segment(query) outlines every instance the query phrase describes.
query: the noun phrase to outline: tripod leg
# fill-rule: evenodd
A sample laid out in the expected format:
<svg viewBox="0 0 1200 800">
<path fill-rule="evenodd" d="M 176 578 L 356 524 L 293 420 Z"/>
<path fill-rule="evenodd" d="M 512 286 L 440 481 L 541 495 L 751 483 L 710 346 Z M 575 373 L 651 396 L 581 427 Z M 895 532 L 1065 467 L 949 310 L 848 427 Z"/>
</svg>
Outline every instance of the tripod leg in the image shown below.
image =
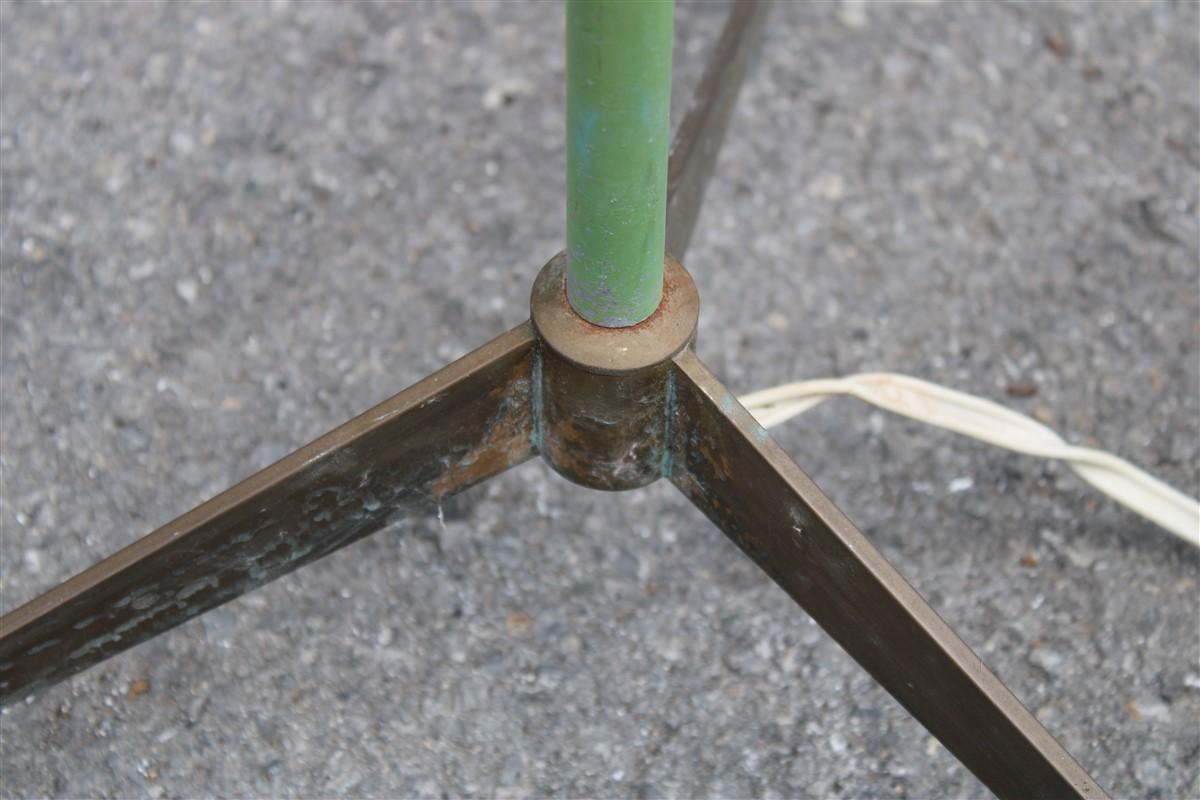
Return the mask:
<svg viewBox="0 0 1200 800">
<path fill-rule="evenodd" d="M 65 678 L 386 526 L 406 505 L 436 502 L 533 456 L 531 402 L 534 338 L 527 322 L 433 374 L 0 619 L 0 703 L 6 703 Z"/>
<path fill-rule="evenodd" d="M 670 476 L 673 483 L 717 525 L 919 721 L 998 796 L 1016 798 L 1053 797 L 1101 798 L 1102 790 L 854 526 L 775 443 L 689 349 L 677 357 L 674 450 Z"/>
<path fill-rule="evenodd" d="M 666 237 L 666 251 L 683 261 L 698 216 L 707 184 L 714 168 L 752 52 L 760 44 L 768 5 L 767 0 L 740 0 L 733 5 L 719 39 L 710 55 L 700 82 L 691 98 L 688 111 L 676 132 L 671 146 L 668 169 Z"/>
</svg>

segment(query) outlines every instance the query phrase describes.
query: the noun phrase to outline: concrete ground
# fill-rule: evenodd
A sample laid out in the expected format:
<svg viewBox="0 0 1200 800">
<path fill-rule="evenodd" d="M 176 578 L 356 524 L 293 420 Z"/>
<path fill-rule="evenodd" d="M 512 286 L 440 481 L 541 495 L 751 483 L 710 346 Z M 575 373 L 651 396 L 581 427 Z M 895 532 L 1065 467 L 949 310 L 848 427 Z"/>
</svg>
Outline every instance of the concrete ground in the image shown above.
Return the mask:
<svg viewBox="0 0 1200 800">
<path fill-rule="evenodd" d="M 0 4 L 0 480 L 0 598 L 6 611 L 524 318 L 532 276 L 564 244 L 563 13 L 560 3 L 415 3 Z M 436 517 L 381 533 L 7 710 L 0 717 L 0 792 L 4 797 L 279 796 L 306 797 L 986 797 L 984 789 L 667 484 L 616 497 L 575 488 L 533 462 L 469 492 Z M 891 369 L 981 394 L 1047 420 L 1074 441 L 1108 447 L 1193 495 L 1200 492 L 1200 232 L 1198 228 L 1200 20 L 1196 3 L 778 3 L 687 258 L 704 296 L 700 354 L 738 392 L 801 378 Z M 1200 797 L 1199 553 L 1094 493 L 1063 466 L 1015 456 L 840 400 L 780 428 L 777 438 L 1114 797 Z M 723 17 L 723 6 L 681 4 L 676 52 L 679 108 Z"/>
</svg>

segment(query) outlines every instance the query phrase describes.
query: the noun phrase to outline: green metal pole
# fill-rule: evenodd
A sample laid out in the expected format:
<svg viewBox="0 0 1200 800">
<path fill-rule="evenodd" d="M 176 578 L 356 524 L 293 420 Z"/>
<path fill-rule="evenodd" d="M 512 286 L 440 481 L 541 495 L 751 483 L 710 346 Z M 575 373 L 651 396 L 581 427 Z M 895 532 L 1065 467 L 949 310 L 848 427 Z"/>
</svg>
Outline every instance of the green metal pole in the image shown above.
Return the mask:
<svg viewBox="0 0 1200 800">
<path fill-rule="evenodd" d="M 608 327 L 626 327 L 643 321 L 657 309 L 662 296 L 674 0 L 568 0 L 567 11 L 567 295 L 572 308 L 589 322 Z"/>
</svg>

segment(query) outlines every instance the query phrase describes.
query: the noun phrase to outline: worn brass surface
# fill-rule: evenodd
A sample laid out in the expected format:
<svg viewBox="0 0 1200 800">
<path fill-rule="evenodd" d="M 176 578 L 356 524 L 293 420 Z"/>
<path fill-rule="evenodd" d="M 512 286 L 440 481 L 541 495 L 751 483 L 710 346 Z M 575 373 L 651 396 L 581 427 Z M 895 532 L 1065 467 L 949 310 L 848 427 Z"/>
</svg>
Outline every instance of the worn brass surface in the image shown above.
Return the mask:
<svg viewBox="0 0 1200 800">
<path fill-rule="evenodd" d="M 412 505 L 431 504 L 533 456 L 531 406 L 533 332 L 526 322 L 100 562 L 70 580 L 0 618 L 0 704 L 19 699 L 38 687 L 67 677 L 382 528 Z"/>
<path fill-rule="evenodd" d="M 688 273 L 670 256 L 666 260 L 663 298 L 658 309 L 644 322 L 628 328 L 607 328 L 594 325 L 577 315 L 566 299 L 565 287 L 565 258 L 561 253 L 544 266 L 535 283 L 531 299 L 532 320 L 539 337 L 535 368 L 535 441 L 540 453 L 554 469 L 572 481 L 591 488 L 610 490 L 632 489 L 652 482 L 662 475 L 667 460 L 673 373 L 671 358 L 689 345 L 695 336 L 699 307 L 698 292 Z"/>
<path fill-rule="evenodd" d="M 992 791 L 1004 798 L 1104 798 L 1101 789 L 832 502 L 775 443 L 767 433 L 693 354 L 688 350 L 677 358 L 675 421 L 671 481 L 782 588 L 860 664 Z"/>
<path fill-rule="evenodd" d="M 545 265 L 536 278 L 531 295 L 531 320 L 538 334 L 547 346 L 568 362 L 590 372 L 617 375 L 635 373 L 666 362 L 689 344 L 695 334 L 699 313 L 699 296 L 692 278 L 670 254 L 665 258 L 663 295 L 657 310 L 648 318 L 637 325 L 620 328 L 604 327 L 592 324 L 576 313 L 567 300 L 565 286 L 567 259 L 565 253 L 559 253 Z"/>
<path fill-rule="evenodd" d="M 634 374 L 615 376 L 586 371 L 565 360 L 543 345 L 539 352 L 542 397 L 536 425 L 536 439 L 541 455 L 557 472 L 575 483 L 594 489 L 619 490 L 638 488 L 657 480 L 663 472 L 668 432 L 668 391 L 672 372 L 669 363 Z"/>
</svg>

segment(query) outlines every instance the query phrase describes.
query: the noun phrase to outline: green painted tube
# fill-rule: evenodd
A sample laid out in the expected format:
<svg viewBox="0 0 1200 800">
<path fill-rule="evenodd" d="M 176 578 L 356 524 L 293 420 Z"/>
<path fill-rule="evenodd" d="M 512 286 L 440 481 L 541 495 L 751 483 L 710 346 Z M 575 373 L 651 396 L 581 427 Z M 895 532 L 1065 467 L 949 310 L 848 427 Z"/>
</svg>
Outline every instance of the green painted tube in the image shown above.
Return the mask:
<svg viewBox="0 0 1200 800">
<path fill-rule="evenodd" d="M 626 327 L 643 321 L 657 309 L 662 296 L 673 27 L 673 0 L 567 0 L 567 294 L 572 308 L 586 320 L 605 327 Z"/>
</svg>

